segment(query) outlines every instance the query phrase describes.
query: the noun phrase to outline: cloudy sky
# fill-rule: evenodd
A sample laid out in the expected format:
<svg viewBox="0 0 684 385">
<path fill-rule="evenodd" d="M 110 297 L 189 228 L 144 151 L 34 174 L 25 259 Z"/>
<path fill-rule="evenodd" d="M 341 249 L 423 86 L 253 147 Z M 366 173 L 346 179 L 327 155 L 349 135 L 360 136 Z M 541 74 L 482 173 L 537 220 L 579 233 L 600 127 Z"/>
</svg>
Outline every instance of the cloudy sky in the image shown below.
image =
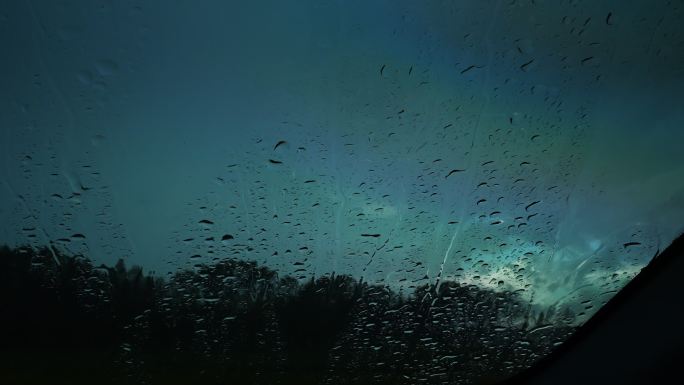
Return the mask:
<svg viewBox="0 0 684 385">
<path fill-rule="evenodd" d="M 0 66 L 1 127 L 0 243 L 42 245 L 86 254 L 98 262 L 113 263 L 120 257 L 160 274 L 228 257 L 252 260 L 302 278 L 338 272 L 402 288 L 451 278 L 493 288 L 514 289 L 541 303 L 609 296 L 684 229 L 684 167 L 680 148 L 684 140 L 684 57 L 681 9 L 646 2 L 468 1 L 302 1 L 204 2 L 180 1 L 171 8 L 166 1 L 74 1 L 67 3 L 34 0 L 1 5 L 0 38 L 5 54 Z"/>
</svg>

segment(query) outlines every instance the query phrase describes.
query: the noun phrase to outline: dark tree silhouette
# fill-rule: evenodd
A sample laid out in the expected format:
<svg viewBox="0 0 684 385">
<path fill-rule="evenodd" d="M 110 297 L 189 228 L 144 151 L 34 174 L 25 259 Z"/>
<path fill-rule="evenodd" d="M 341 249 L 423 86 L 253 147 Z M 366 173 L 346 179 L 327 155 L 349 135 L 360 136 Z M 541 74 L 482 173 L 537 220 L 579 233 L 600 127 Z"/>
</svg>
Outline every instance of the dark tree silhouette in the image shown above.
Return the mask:
<svg viewBox="0 0 684 385">
<path fill-rule="evenodd" d="M 47 249 L 1 247 L 0 256 L 0 330 L 3 343 L 0 349 L 0 383 L 17 384 L 63 383 L 68 384 L 340 384 L 489 383 L 520 371 L 548 352 L 573 331 L 569 310 L 536 310 L 516 293 L 492 290 L 451 282 L 417 287 L 414 292 L 404 296 L 385 286 L 365 283 L 344 275 L 323 276 L 303 282 L 289 276 L 279 277 L 276 272 L 252 262 L 230 259 L 177 272 L 167 280 L 146 275 L 139 266 L 127 268 L 121 259 L 114 267 L 96 267 L 84 256 L 69 256 Z"/>
</svg>

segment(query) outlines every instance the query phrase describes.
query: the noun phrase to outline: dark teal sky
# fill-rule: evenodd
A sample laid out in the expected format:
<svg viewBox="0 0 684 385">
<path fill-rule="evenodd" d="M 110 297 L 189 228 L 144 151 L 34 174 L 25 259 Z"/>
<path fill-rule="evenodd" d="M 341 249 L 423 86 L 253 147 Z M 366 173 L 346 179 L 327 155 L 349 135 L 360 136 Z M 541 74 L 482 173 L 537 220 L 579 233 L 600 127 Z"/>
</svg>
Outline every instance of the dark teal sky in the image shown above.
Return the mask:
<svg viewBox="0 0 684 385">
<path fill-rule="evenodd" d="M 684 70 L 681 10 L 664 2 L 464 1 L 262 1 L 250 2 L 90 2 L 16 1 L 1 7 L 0 38 L 5 54 L 0 69 L 2 143 L 1 242 L 41 244 L 49 243 L 111 264 L 120 257 L 160 272 L 228 256 L 260 261 L 282 272 L 307 277 L 336 271 L 404 287 L 439 279 L 456 279 L 490 287 L 515 288 L 541 304 L 612 294 L 684 228 L 684 165 L 681 160 Z"/>
</svg>

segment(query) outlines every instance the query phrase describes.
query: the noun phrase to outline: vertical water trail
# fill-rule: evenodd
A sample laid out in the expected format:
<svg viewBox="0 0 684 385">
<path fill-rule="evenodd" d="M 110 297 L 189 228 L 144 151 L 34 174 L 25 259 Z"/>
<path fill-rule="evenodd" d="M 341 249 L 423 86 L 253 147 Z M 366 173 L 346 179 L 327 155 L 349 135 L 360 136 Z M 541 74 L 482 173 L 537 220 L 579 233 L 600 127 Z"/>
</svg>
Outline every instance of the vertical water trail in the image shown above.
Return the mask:
<svg viewBox="0 0 684 385">
<path fill-rule="evenodd" d="M 449 245 L 446 251 L 441 264 L 439 273 L 438 274 L 435 285 L 435 292 L 439 292 L 439 290 L 441 283 L 441 277 L 443 273 L 444 268 L 444 264 L 445 265 L 454 242 L 454 241 L 460 230 L 460 226 L 463 224 L 460 221 L 452 237 Z"/>
</svg>

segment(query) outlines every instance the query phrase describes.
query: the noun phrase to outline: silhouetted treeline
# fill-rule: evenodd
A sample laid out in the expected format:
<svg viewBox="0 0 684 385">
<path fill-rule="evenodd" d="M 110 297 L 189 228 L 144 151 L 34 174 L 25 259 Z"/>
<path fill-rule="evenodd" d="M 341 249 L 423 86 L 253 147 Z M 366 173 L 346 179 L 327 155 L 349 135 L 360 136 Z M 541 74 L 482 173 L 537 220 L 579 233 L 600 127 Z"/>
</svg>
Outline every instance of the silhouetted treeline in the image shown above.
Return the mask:
<svg viewBox="0 0 684 385">
<path fill-rule="evenodd" d="M 229 260 L 178 272 L 166 280 L 145 275 L 140 267 L 127 268 L 121 260 L 113 267 L 96 267 L 85 257 L 64 255 L 54 250 L 0 247 L 0 330 L 2 334 L 0 384 L 395 384 L 490 383 L 519 371 L 549 351 L 571 333 L 572 314 L 555 314 L 552 308 L 541 313 L 522 301 L 517 293 L 496 291 L 450 282 L 422 286 L 406 297 L 385 286 L 370 284 L 345 276 L 325 276 L 302 283 L 252 262 Z"/>
</svg>

